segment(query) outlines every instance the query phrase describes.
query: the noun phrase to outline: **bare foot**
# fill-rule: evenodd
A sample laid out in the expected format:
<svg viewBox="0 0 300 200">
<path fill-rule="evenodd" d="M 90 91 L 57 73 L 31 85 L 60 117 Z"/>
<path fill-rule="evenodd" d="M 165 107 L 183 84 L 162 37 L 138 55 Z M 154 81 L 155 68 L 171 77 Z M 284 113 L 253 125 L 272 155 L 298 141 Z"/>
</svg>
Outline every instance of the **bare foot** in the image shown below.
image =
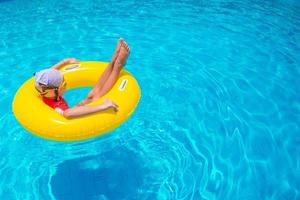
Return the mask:
<svg viewBox="0 0 300 200">
<path fill-rule="evenodd" d="M 120 38 L 117 43 L 117 45 L 114 53 L 112 57 L 112 60 L 110 61 L 114 62 L 116 59 L 120 51 L 122 45 L 124 41 L 123 38 Z"/>
<path fill-rule="evenodd" d="M 116 61 L 115 64 L 115 66 L 119 67 L 123 67 L 125 64 L 130 52 L 130 49 L 126 42 L 124 41 L 122 45 L 121 44 L 121 48 Z"/>
</svg>

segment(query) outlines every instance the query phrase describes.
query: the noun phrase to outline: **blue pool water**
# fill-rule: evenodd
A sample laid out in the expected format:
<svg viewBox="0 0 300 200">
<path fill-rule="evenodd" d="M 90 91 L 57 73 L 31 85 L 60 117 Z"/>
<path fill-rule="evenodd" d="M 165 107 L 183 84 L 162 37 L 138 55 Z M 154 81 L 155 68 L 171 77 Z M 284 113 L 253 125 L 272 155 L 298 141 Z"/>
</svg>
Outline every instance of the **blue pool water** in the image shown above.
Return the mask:
<svg viewBox="0 0 300 200">
<path fill-rule="evenodd" d="M 126 1 L 90 0 L 41 1 L 1 0 L 0 5 L 0 153 L 0 200 L 49 200 L 162 199 L 289 199 L 300 199 L 300 28 L 300 2 L 290 0 L 223 0 Z M 14 118 L 11 105 L 15 92 L 24 81 L 31 77 L 33 72 L 49 66 L 67 57 L 75 57 L 82 60 L 94 60 L 109 61 L 118 37 L 124 37 L 131 47 L 132 51 L 126 67 L 138 80 L 142 90 L 140 103 L 131 118 L 118 128 L 103 136 L 79 142 L 65 143 L 45 140 L 28 133 Z M 69 91 L 65 96 L 72 105 L 85 95 L 88 88 Z"/>
</svg>

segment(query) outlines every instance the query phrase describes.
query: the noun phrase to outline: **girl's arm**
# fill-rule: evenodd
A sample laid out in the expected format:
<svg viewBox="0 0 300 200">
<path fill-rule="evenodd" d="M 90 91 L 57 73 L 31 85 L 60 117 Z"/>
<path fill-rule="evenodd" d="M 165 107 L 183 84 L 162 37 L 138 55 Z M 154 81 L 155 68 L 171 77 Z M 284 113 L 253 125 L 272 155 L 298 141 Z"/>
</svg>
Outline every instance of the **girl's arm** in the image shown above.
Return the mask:
<svg viewBox="0 0 300 200">
<path fill-rule="evenodd" d="M 115 111 L 116 112 L 118 111 L 118 107 L 115 103 L 110 100 L 105 100 L 102 104 L 91 106 L 76 106 L 68 109 L 63 112 L 63 116 L 68 119 L 83 116 L 89 114 L 94 113 L 105 110 L 109 108 L 113 108 Z"/>
<path fill-rule="evenodd" d="M 52 69 L 56 69 L 57 70 L 61 68 L 63 66 L 67 64 L 76 64 L 80 62 L 80 61 L 74 58 L 70 58 L 63 60 L 56 64 L 51 67 Z"/>
</svg>

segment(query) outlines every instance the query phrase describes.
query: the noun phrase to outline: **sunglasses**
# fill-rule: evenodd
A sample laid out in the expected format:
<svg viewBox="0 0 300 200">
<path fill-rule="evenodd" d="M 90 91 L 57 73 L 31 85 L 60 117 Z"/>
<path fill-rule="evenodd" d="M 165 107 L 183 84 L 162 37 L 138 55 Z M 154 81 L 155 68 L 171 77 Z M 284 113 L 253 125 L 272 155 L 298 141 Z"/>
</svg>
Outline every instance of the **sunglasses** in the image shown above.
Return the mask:
<svg viewBox="0 0 300 200">
<path fill-rule="evenodd" d="M 63 80 L 60 86 L 59 87 L 47 86 L 40 85 L 39 83 L 35 83 L 35 88 L 41 95 L 45 95 L 46 94 L 51 90 L 60 89 L 58 88 L 65 89 L 66 89 L 67 83 L 64 79 Z"/>
<path fill-rule="evenodd" d="M 59 88 L 66 89 L 67 83 L 64 79 L 63 80 L 60 86 L 59 87 Z"/>
</svg>

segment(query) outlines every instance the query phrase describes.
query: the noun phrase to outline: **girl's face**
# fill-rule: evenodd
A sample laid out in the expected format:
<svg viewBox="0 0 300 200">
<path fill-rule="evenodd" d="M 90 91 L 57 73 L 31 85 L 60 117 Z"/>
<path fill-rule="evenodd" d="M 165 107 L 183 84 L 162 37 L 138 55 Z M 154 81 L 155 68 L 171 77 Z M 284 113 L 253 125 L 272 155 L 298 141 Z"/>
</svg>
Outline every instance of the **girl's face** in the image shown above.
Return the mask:
<svg viewBox="0 0 300 200">
<path fill-rule="evenodd" d="M 54 89 L 50 89 L 52 90 L 47 90 L 47 93 L 43 94 L 44 97 L 51 99 L 55 99 L 56 96 L 55 93 Z"/>
<path fill-rule="evenodd" d="M 54 99 L 56 98 L 56 93 L 54 88 L 49 88 L 49 89 L 44 86 L 41 86 L 41 89 L 37 89 L 40 91 L 40 90 L 45 91 L 40 94 L 47 98 Z M 66 87 L 66 83 L 63 79 L 63 81 L 59 87 L 58 88 L 58 95 L 61 96 L 64 94 Z"/>
<path fill-rule="evenodd" d="M 46 94 L 42 95 L 47 98 L 54 99 L 56 98 L 55 90 L 53 89 L 49 90 L 48 90 Z M 58 90 L 58 94 L 59 96 L 63 96 L 63 95 L 65 91 L 65 89 L 60 87 Z"/>
</svg>

